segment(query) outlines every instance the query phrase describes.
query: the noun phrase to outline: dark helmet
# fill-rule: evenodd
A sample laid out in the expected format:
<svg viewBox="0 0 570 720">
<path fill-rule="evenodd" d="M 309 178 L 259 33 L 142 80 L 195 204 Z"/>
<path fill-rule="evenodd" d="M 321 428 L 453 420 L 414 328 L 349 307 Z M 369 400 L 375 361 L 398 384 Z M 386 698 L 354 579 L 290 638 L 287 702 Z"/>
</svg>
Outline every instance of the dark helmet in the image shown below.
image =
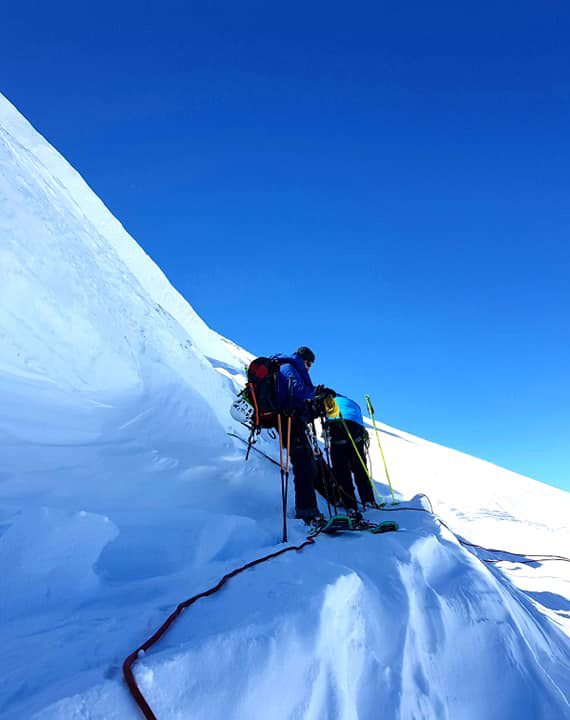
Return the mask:
<svg viewBox="0 0 570 720">
<path fill-rule="evenodd" d="M 297 349 L 296 353 L 300 356 L 306 361 L 312 364 L 315 362 L 315 356 L 312 350 L 306 346 L 302 346 Z"/>
</svg>

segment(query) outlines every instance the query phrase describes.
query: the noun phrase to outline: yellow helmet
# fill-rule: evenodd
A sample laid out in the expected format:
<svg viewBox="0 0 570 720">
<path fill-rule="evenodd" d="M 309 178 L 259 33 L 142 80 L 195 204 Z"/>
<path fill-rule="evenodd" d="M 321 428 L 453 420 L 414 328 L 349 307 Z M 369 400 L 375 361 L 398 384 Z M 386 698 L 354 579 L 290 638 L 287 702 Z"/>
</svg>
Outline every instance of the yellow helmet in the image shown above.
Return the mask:
<svg viewBox="0 0 570 720">
<path fill-rule="evenodd" d="M 340 411 L 335 399 L 332 395 L 327 395 L 324 400 L 324 405 L 326 416 L 331 419 L 338 418 L 340 415 Z"/>
</svg>

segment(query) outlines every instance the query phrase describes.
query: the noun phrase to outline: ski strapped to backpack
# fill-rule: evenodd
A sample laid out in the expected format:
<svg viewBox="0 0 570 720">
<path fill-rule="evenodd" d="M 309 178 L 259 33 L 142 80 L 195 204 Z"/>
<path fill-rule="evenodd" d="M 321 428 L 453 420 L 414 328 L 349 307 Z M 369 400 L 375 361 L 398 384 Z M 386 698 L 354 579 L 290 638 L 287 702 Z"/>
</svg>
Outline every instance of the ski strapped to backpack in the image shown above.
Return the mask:
<svg viewBox="0 0 570 720">
<path fill-rule="evenodd" d="M 278 422 L 277 417 L 282 410 L 280 406 L 279 395 L 278 375 L 280 366 L 288 362 L 290 358 L 280 357 L 266 357 L 262 356 L 253 360 L 246 369 L 246 384 L 232 405 L 230 412 L 233 418 L 237 420 L 250 430 L 248 449 L 245 455 L 247 461 L 251 447 L 255 441 L 255 436 L 259 434 L 262 429 L 277 429 Z"/>
<path fill-rule="evenodd" d="M 255 428 L 275 428 L 278 414 L 281 410 L 279 400 L 278 375 L 280 366 L 289 361 L 289 358 L 265 357 L 259 357 L 252 361 L 247 368 L 247 383 L 241 395 L 253 407 L 254 411 L 252 422 Z"/>
</svg>

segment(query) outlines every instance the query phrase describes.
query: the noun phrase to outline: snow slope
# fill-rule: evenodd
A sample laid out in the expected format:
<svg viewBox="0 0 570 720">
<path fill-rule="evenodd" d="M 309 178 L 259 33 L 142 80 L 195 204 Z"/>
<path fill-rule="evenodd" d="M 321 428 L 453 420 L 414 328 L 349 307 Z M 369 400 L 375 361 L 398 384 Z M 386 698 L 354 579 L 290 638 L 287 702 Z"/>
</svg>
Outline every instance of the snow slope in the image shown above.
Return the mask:
<svg viewBox="0 0 570 720">
<path fill-rule="evenodd" d="M 140 716 L 122 680 L 121 661 L 153 632 L 180 601 L 215 584 L 223 574 L 280 546 L 279 469 L 255 453 L 245 465 L 242 444 L 225 434 L 240 431 L 227 414 L 249 353 L 209 329 L 64 159 L 0 95 L 0 571 L 4 582 L 0 603 L 3 667 L 0 679 L 0 718 L 49 720 L 135 718 Z M 566 562 L 485 563 L 498 554 L 466 547 L 429 512 L 418 493 L 428 494 L 436 512 L 461 538 L 515 552 L 569 555 L 569 494 L 380 424 L 382 443 L 400 504 L 369 513 L 372 519 L 398 519 L 398 534 L 319 537 L 315 545 L 282 556 L 232 579 L 219 593 L 194 605 L 135 667 L 141 688 L 159 718 L 307 718 L 437 720 L 570 718 L 570 571 Z M 380 493 L 389 496 L 374 435 L 371 458 Z M 290 541 L 298 545 L 305 537 L 303 524 L 290 518 Z M 259 447 L 275 456 L 275 443 L 264 438 Z"/>
</svg>

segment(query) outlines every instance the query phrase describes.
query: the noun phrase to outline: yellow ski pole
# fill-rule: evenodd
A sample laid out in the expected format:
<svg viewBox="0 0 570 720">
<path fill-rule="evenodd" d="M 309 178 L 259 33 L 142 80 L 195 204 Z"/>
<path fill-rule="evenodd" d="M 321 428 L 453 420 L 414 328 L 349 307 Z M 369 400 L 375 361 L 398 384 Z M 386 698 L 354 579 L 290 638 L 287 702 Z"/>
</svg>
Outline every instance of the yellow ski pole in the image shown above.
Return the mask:
<svg viewBox="0 0 570 720">
<path fill-rule="evenodd" d="M 392 504 L 399 504 L 395 499 L 387 466 L 384 454 L 382 448 L 378 432 L 376 426 L 374 414 L 374 410 L 371 403 L 370 397 L 367 394 L 365 397 L 370 415 L 373 422 L 374 429 L 378 445 L 384 466 L 385 471 L 388 482 L 389 487 L 392 497 Z"/>
</svg>

